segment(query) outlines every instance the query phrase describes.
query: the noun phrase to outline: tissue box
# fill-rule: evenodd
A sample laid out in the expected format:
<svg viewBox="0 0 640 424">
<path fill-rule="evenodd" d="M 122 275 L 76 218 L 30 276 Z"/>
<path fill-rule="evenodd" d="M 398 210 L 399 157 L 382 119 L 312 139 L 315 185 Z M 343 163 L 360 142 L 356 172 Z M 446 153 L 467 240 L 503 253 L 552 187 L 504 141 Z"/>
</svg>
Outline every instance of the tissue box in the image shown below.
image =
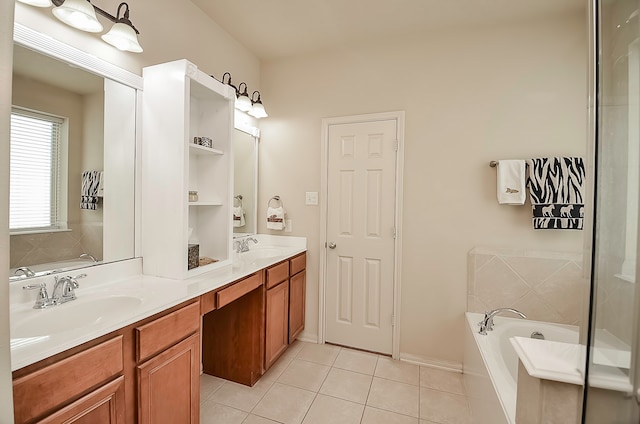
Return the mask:
<svg viewBox="0 0 640 424">
<path fill-rule="evenodd" d="M 199 245 L 197 244 L 189 244 L 188 247 L 188 270 L 190 270 L 199 266 Z"/>
</svg>

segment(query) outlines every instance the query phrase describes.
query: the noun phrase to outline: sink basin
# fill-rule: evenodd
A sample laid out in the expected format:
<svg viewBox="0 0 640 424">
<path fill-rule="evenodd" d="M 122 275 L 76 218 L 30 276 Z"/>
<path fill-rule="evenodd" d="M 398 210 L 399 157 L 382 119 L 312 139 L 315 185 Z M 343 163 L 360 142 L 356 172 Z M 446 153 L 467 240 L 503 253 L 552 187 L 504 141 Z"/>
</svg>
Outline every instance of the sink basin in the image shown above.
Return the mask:
<svg viewBox="0 0 640 424">
<path fill-rule="evenodd" d="M 252 246 L 249 251 L 237 254 L 237 260 L 240 265 L 247 265 L 259 262 L 261 260 L 267 260 L 275 257 L 282 256 L 286 254 L 286 250 L 282 248 L 278 247 L 272 247 Z"/>
<path fill-rule="evenodd" d="M 81 328 L 98 324 L 109 318 L 117 315 L 120 309 L 136 307 L 142 303 L 142 299 L 138 297 L 113 295 L 105 297 L 96 298 L 87 300 L 80 298 L 76 300 L 42 310 L 31 309 L 27 311 L 23 311 L 13 317 L 15 324 L 11 325 L 11 338 L 23 338 L 45 336 L 76 330 Z"/>
</svg>

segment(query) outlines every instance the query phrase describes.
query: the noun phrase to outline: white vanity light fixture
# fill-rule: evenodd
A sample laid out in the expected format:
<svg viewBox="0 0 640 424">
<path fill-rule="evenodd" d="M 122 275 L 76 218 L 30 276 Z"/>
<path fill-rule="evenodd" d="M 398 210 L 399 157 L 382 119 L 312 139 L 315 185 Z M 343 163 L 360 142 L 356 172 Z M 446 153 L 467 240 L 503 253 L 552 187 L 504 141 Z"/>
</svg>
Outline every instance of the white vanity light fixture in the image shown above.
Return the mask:
<svg viewBox="0 0 640 424">
<path fill-rule="evenodd" d="M 247 88 L 248 89 L 247 85 L 244 81 L 237 87 L 231 83 L 231 74 L 228 72 L 224 72 L 222 79 L 222 83 L 231 86 L 234 90 L 236 94 L 236 98 L 234 106 L 237 109 L 243 112 L 248 112 L 250 115 L 253 108 L 253 103 L 248 94 Z M 244 86 L 244 91 L 241 92 L 243 84 Z"/>
<path fill-rule="evenodd" d="M 254 91 L 251 96 L 252 108 L 248 113 L 252 116 L 258 119 L 268 117 L 268 115 L 261 101 L 261 96 L 259 91 Z M 258 95 L 257 100 L 254 100 L 256 92 Z"/>
<path fill-rule="evenodd" d="M 129 19 L 129 8 L 128 4 L 123 2 L 119 5 L 117 10 L 116 21 L 110 31 L 101 37 L 104 41 L 123 51 L 128 51 L 138 53 L 142 52 L 143 50 L 138 41 L 137 36 L 138 32 Z M 122 7 L 125 7 L 124 15 L 120 18 L 120 12 Z"/>
<path fill-rule="evenodd" d="M 247 88 L 247 84 L 243 82 L 239 85 L 238 89 L 238 93 L 236 103 L 236 108 L 244 112 L 250 112 L 252 108 L 252 102 L 248 95 Z M 244 91 L 240 93 L 240 89 L 244 83 Z"/>
<path fill-rule="evenodd" d="M 114 16 L 100 8 L 94 5 L 88 0 L 16 0 L 23 3 L 38 7 L 44 7 L 55 6 L 52 12 L 54 16 L 66 24 L 70 26 L 83 31 L 96 33 L 103 30 L 102 24 L 98 21 L 96 13 L 106 18 L 115 24 L 110 31 L 101 37 L 106 42 L 121 50 L 139 53 L 143 50 L 138 41 L 137 36 L 139 32 L 129 19 L 129 7 L 127 3 L 120 3 L 117 10 L 117 16 Z M 124 6 L 124 13 L 122 17 L 120 15 L 121 10 Z"/>
<path fill-rule="evenodd" d="M 68 25 L 83 31 L 95 33 L 103 30 L 103 26 L 97 19 L 94 8 L 87 0 L 64 0 L 61 4 L 54 8 L 52 12 L 56 18 Z"/>
</svg>

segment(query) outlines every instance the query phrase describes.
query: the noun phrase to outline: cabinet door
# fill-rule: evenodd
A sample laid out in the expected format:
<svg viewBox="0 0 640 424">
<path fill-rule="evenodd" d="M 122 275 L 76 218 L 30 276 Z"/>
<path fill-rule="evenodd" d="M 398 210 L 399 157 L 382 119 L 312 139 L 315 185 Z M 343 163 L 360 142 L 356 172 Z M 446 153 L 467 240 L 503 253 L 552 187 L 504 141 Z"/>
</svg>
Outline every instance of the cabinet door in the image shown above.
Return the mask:
<svg viewBox="0 0 640 424">
<path fill-rule="evenodd" d="M 199 332 L 163 352 L 137 367 L 138 381 L 138 424 L 165 424 L 185 423 L 199 424 L 199 370 L 200 366 L 199 353 Z"/>
<path fill-rule="evenodd" d="M 265 325 L 266 329 L 265 338 L 265 369 L 268 369 L 286 349 L 288 346 L 288 304 L 289 286 L 288 281 L 286 281 L 266 291 L 266 320 Z"/>
<path fill-rule="evenodd" d="M 124 424 L 125 405 L 124 396 L 124 377 L 122 376 L 111 382 L 103 386 L 57 412 L 38 422 L 40 424 L 55 424 L 59 423 L 72 424 Z"/>
<path fill-rule="evenodd" d="M 306 273 L 304 270 L 291 277 L 289 285 L 289 337 L 288 342 L 292 343 L 304 328 L 305 320 L 305 300 L 306 278 Z"/>
</svg>

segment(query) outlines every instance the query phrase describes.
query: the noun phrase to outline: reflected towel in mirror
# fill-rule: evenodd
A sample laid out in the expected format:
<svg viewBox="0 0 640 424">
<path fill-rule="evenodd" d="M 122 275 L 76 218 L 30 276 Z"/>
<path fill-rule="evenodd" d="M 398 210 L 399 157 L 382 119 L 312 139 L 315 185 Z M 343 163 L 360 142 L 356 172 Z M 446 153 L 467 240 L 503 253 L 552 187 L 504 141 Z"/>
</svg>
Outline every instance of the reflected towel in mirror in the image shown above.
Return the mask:
<svg viewBox="0 0 640 424">
<path fill-rule="evenodd" d="M 245 226 L 245 213 L 244 209 L 240 206 L 233 208 L 233 227 L 241 227 Z"/>
<path fill-rule="evenodd" d="M 81 196 L 81 202 L 80 209 L 96 210 L 101 196 L 103 195 L 103 171 L 85 171 L 82 173 Z"/>
</svg>

